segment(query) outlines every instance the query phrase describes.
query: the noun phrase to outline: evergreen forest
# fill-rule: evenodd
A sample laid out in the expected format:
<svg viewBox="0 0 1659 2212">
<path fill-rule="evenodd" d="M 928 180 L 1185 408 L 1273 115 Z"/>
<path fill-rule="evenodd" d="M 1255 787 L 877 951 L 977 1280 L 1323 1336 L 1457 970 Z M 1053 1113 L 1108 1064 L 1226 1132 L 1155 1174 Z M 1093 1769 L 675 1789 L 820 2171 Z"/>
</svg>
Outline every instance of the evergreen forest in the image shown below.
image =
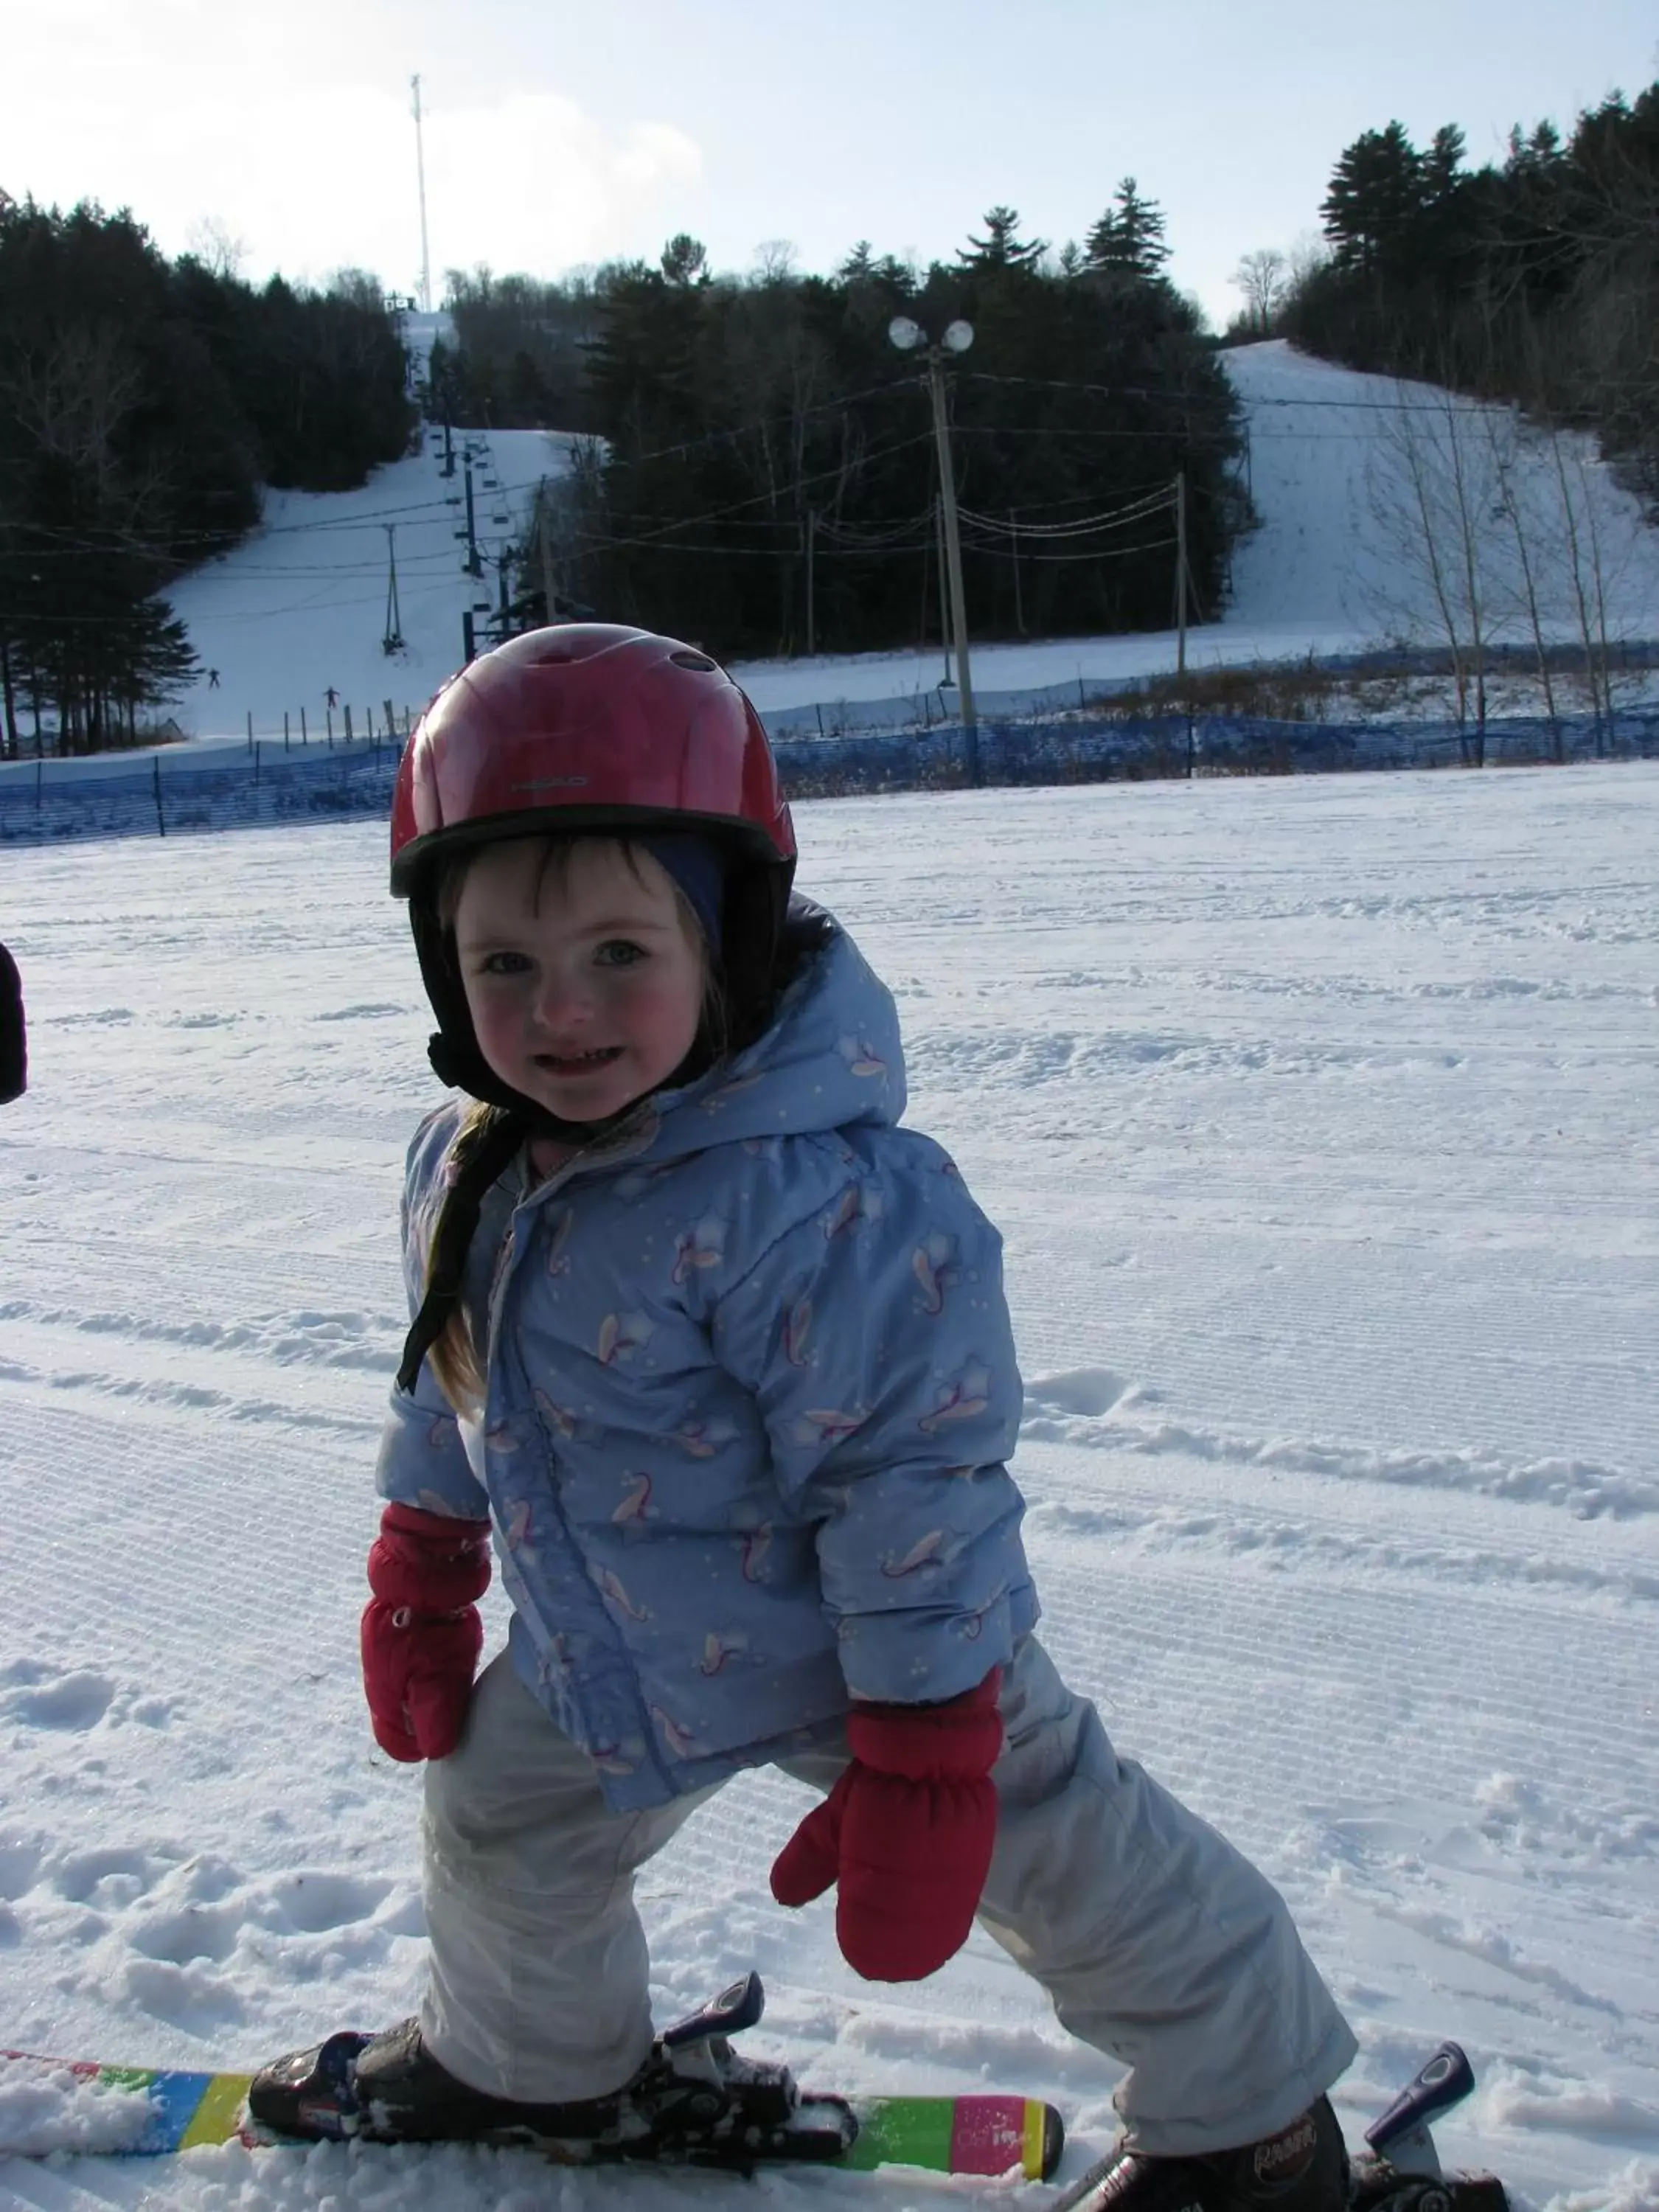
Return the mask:
<svg viewBox="0 0 1659 2212">
<path fill-rule="evenodd" d="M 167 260 L 133 216 L 82 204 L 68 213 L 0 201 L 0 677 L 7 732 L 24 702 L 57 725 L 66 744 L 94 747 L 117 741 L 195 675 L 195 653 L 161 593 L 179 571 L 232 544 L 258 520 L 260 484 L 319 491 L 350 487 L 406 448 L 412 422 L 400 334 L 373 277 L 348 270 L 321 294 L 299 290 L 276 278 L 257 289 L 191 256 Z"/>
<path fill-rule="evenodd" d="M 969 630 L 983 637 L 1170 627 L 1176 619 L 1180 529 L 1175 487 L 1184 478 L 1187 582 L 1194 609 L 1218 610 L 1228 546 L 1246 513 L 1235 480 L 1236 406 L 1199 312 L 1166 278 L 1163 214 L 1126 179 L 1084 244 L 1051 256 L 1042 240 L 1021 237 L 1017 210 L 993 207 L 954 260 L 919 271 L 861 243 L 830 276 L 798 274 L 777 249 L 744 278 L 714 275 L 694 238 L 671 239 L 656 264 L 617 264 L 564 285 L 454 274 L 448 283 L 459 349 L 434 358 L 434 405 L 465 423 L 555 421 L 592 437 L 547 526 L 557 601 L 694 638 L 722 656 L 880 649 L 940 635 L 939 465 L 925 361 L 895 349 L 889 325 L 904 316 L 933 340 L 959 320 L 972 326 L 971 348 L 947 356 L 945 375 Z"/>
</svg>

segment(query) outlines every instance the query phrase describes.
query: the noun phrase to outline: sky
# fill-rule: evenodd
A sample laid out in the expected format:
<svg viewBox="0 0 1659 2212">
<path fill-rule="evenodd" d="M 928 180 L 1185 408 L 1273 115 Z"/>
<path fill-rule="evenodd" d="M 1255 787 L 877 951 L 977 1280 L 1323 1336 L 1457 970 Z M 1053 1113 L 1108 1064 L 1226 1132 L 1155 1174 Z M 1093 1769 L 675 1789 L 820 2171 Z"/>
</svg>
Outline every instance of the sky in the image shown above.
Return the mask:
<svg viewBox="0 0 1659 2212">
<path fill-rule="evenodd" d="M 670 234 L 692 231 L 721 270 L 753 268 L 760 247 L 787 240 L 801 270 L 830 270 L 858 240 L 922 261 L 954 253 L 993 204 L 1018 208 L 1024 236 L 1080 240 L 1127 174 L 1167 212 L 1173 279 L 1223 324 L 1240 304 L 1230 279 L 1243 253 L 1314 233 L 1332 164 L 1353 137 L 1398 117 L 1420 144 L 1443 122 L 1461 124 L 1474 161 L 1497 155 L 1511 123 L 1571 118 L 1619 87 L 1632 94 L 1659 74 L 1659 11 L 1644 0 L 1398 0 L 1364 7 L 1339 0 L 1166 0 L 1131 9 L 1092 0 L 838 0 L 834 9 L 785 0 L 0 0 L 0 191 L 65 206 L 83 197 L 133 209 L 166 252 L 234 250 L 243 275 L 319 282 L 340 266 L 368 267 L 397 293 L 419 289 L 422 248 L 410 77 L 422 76 L 429 250 L 434 302 L 453 266 L 552 276 L 609 258 L 655 255 Z"/>
</svg>

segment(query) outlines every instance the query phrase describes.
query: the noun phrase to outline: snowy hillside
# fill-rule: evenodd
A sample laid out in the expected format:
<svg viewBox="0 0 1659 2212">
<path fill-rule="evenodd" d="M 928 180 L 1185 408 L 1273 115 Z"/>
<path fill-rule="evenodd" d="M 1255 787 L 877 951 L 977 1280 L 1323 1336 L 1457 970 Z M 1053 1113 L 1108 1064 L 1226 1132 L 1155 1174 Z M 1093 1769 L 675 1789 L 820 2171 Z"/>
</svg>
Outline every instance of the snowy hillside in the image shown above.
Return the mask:
<svg viewBox="0 0 1659 2212">
<path fill-rule="evenodd" d="M 1485 620 L 1492 635 L 1523 642 L 1530 639 L 1529 580 L 1545 634 L 1566 641 L 1578 635 L 1581 588 L 1613 636 L 1659 636 L 1659 538 L 1583 436 L 1539 431 L 1504 407 L 1482 405 L 1432 386 L 1351 372 L 1273 342 L 1229 351 L 1223 357 L 1246 410 L 1250 491 L 1263 523 L 1236 555 L 1234 603 L 1225 626 L 1252 629 L 1267 650 L 1328 649 L 1403 635 L 1444 642 L 1436 592 L 1443 588 L 1462 609 L 1468 590 L 1464 560 L 1474 568 Z M 1438 577 L 1427 548 L 1437 535 Z"/>
<path fill-rule="evenodd" d="M 802 884 L 840 909 L 894 986 L 908 1033 L 914 1121 L 940 1135 L 1003 1230 L 1028 1395 L 1018 1465 L 1050 1647 L 1116 1737 L 1251 1851 L 1285 1891 L 1362 2040 L 1335 2101 L 1351 2136 L 1443 2034 L 1466 2043 L 1483 2084 L 1443 2142 L 1506 2174 L 1523 2212 L 1652 2212 L 1659 2203 L 1659 1159 L 1652 1124 L 1659 769 L 1636 767 L 989 793 L 804 805 Z M 0 1116 L 0 2043 L 125 2061 L 246 2064 L 328 2027 L 401 2015 L 422 1972 L 416 1776 L 374 1751 L 355 1658 L 377 1428 L 404 1327 L 395 1227 L 404 1142 L 435 1091 L 422 1052 L 428 1021 L 375 823 L 9 853 L 0 924 L 30 983 L 34 1087 Z M 839 1960 L 826 1905 L 786 1916 L 769 1901 L 765 1871 L 804 1799 L 766 1773 L 732 1784 L 646 1875 L 659 2016 L 758 1965 L 773 2000 L 759 2045 L 826 2087 L 1006 2087 L 1054 2097 L 1074 2124 L 1067 2175 L 1109 2138 L 1112 2064 L 1065 2038 L 1036 1993 L 983 1936 L 925 1985 L 863 1984 Z M 719 2177 L 556 2176 L 520 2154 L 200 2151 L 170 2167 L 0 2160 L 5 2212 L 715 2212 L 735 2200 Z M 1045 2203 L 1044 2191 L 817 2174 L 763 2177 L 743 2197 L 775 2212 Z"/>
<path fill-rule="evenodd" d="M 1579 605 L 1564 549 L 1569 522 L 1578 535 L 1577 580 L 1601 579 L 1609 635 L 1659 638 L 1659 538 L 1582 441 L 1520 438 L 1508 410 L 1476 409 L 1425 386 L 1402 386 L 1309 359 L 1275 342 L 1226 353 L 1249 431 L 1249 483 L 1262 527 L 1237 553 L 1232 597 L 1219 622 L 1195 626 L 1188 642 L 1192 660 L 1230 663 L 1367 649 L 1405 636 L 1431 644 L 1439 638 L 1434 580 L 1421 555 L 1420 495 L 1443 503 L 1448 466 L 1459 466 L 1492 632 L 1519 640 L 1528 635 L 1510 514 L 1519 514 L 1535 552 L 1541 627 L 1564 641 L 1577 635 Z M 538 479 L 565 466 L 568 441 L 538 432 L 471 432 L 483 579 L 465 575 L 462 477 L 441 475 L 441 441 L 428 430 L 423 454 L 380 471 L 360 493 L 323 498 L 271 494 L 260 533 L 173 592 L 204 666 L 220 671 L 217 690 L 203 680 L 180 704 L 177 719 L 191 734 L 243 737 L 250 711 L 258 733 L 280 737 L 285 712 L 297 742 L 301 706 L 316 728 L 326 686 L 380 721 L 385 698 L 417 708 L 459 659 L 462 611 L 494 602 L 495 554 L 523 529 Z M 917 694 L 938 685 L 943 661 L 936 646 L 922 652 L 748 664 L 734 670 L 762 708 Z M 1176 642 L 1172 633 L 976 647 L 974 682 L 987 693 L 1096 678 L 1125 678 L 1174 667 Z M 389 659 L 381 651 L 387 599 L 387 524 L 394 524 L 404 652 Z M 424 347 L 442 319 L 411 318 Z"/>
<path fill-rule="evenodd" d="M 524 538 L 539 480 L 561 474 L 568 464 L 568 440 L 540 431 L 470 432 L 453 435 L 453 474 L 445 475 L 445 439 L 427 426 L 421 453 L 379 469 L 359 491 L 330 495 L 268 491 L 261 528 L 244 544 L 181 580 L 169 593 L 202 662 L 203 678 L 174 711 L 191 734 L 245 736 L 249 712 L 258 736 L 281 738 L 286 713 L 294 744 L 300 743 L 301 708 L 313 740 L 327 732 L 326 691 L 335 690 L 334 732 L 340 735 L 348 703 L 361 736 L 368 710 L 381 726 L 385 699 L 417 711 L 463 658 L 463 614 L 473 609 L 481 631 L 497 599 L 499 555 Z M 386 653 L 390 565 L 395 556 L 400 650 Z M 479 576 L 469 574 L 465 486 L 470 457 Z"/>
</svg>

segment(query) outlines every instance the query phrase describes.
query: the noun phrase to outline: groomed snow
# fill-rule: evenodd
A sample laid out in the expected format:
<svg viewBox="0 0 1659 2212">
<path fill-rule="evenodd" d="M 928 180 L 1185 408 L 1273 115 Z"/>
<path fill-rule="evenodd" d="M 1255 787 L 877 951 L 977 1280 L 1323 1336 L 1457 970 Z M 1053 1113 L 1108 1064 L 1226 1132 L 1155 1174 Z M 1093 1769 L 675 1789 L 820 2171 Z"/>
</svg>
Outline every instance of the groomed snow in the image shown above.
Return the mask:
<svg viewBox="0 0 1659 2212">
<path fill-rule="evenodd" d="M 1359 2032 L 1364 2054 L 1335 2095 L 1351 2139 L 1443 2034 L 1467 2045 L 1482 2086 L 1442 2138 L 1553 2212 L 1651 2212 L 1659 2200 L 1659 1152 L 1654 1133 L 1659 769 L 1632 767 L 988 793 L 804 806 L 802 882 L 842 912 L 894 986 L 908 1029 L 915 1121 L 941 1136 L 1004 1231 L 1029 1401 L 1018 1462 L 1050 1645 L 1119 1741 L 1246 1846 L 1281 1886 Z M 333 2027 L 399 2017 L 420 1985 L 416 1774 L 376 1753 L 361 1704 L 355 1646 L 379 1417 L 404 1327 L 395 1243 L 403 1146 L 436 1089 L 422 1059 L 428 1019 L 375 824 L 9 853 L 0 917 L 29 988 L 33 1085 L 0 1120 L 0 2042 L 67 2057 L 240 2068 Z M 983 1937 L 926 1985 L 865 1985 L 839 1961 L 827 1905 L 787 1916 L 769 1903 L 765 1871 L 805 1799 L 761 1775 L 732 1785 L 646 1875 L 659 2017 L 758 1965 L 772 2000 L 759 2045 L 823 2086 L 1016 2088 L 1056 2099 L 1074 2125 L 1068 2173 L 1109 2137 L 1112 2063 L 1066 2039 L 1035 1990 Z M 728 2183 L 636 2172 L 559 2178 L 519 2154 L 206 2151 L 173 2163 L 0 2160 L 0 2204 L 40 2212 L 388 2212 L 725 2206 Z M 962 2201 L 945 2183 L 767 2175 L 754 2197 L 782 2211 Z M 108 2141 L 109 2118 L 62 2081 L 0 2084 L 40 2144 Z"/>
</svg>

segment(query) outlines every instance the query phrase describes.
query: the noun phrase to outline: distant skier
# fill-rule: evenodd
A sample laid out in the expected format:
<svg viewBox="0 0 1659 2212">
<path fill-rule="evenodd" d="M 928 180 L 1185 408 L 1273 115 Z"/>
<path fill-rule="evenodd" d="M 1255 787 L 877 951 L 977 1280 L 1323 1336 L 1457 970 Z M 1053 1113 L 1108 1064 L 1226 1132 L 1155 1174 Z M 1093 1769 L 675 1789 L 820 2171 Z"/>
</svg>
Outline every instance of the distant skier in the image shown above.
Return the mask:
<svg viewBox="0 0 1659 2212">
<path fill-rule="evenodd" d="M 221 689 L 220 672 L 216 667 L 208 669 L 208 689 Z"/>
<path fill-rule="evenodd" d="M 1101 2201 L 1115 2212 L 1341 2212 L 1346 2154 L 1325 2092 L 1357 2048 L 1276 1893 L 1245 1858 L 1111 1747 L 1094 1707 L 1066 1688 L 1040 1643 L 1010 1458 L 1023 1407 L 996 1235 L 940 1147 L 899 1123 L 906 1091 L 894 1002 L 833 917 L 790 896 L 797 847 L 763 728 L 748 700 L 712 660 L 672 639 L 594 624 L 527 633 L 476 660 L 438 695 L 403 755 L 392 809 L 392 888 L 408 900 L 441 1079 L 465 1091 L 422 1123 L 408 1156 L 405 1261 L 414 1315 L 383 1440 L 362 1650 L 374 1736 L 391 1757 L 428 1765 L 422 1842 L 430 1977 L 420 2015 L 369 2039 L 355 2058 L 353 2124 L 380 2138 L 586 2136 L 627 2156 L 744 2143 L 744 2078 L 682 2075 L 653 2036 L 634 1875 L 731 1774 L 769 1763 L 826 1793 L 775 1859 L 773 1895 L 796 1908 L 839 1883 L 836 1934 L 853 1969 L 879 1983 L 931 1976 L 981 1923 L 1048 1992 L 1070 2031 L 1129 2066 L 1115 2095 L 1127 2135 Z M 320 2132 L 339 2045 L 281 2060 L 254 2082 L 253 2117 L 289 2133 Z M 492 1534 L 514 1609 L 508 1641 L 474 1685 Z"/>
<path fill-rule="evenodd" d="M 25 1012 L 21 979 L 15 960 L 4 945 L 0 943 L 0 1104 L 11 1103 L 22 1096 L 27 1089 L 27 1045 Z"/>
<path fill-rule="evenodd" d="M 331 711 L 338 705 L 338 694 L 337 689 L 331 685 L 325 690 L 325 705 Z"/>
</svg>

